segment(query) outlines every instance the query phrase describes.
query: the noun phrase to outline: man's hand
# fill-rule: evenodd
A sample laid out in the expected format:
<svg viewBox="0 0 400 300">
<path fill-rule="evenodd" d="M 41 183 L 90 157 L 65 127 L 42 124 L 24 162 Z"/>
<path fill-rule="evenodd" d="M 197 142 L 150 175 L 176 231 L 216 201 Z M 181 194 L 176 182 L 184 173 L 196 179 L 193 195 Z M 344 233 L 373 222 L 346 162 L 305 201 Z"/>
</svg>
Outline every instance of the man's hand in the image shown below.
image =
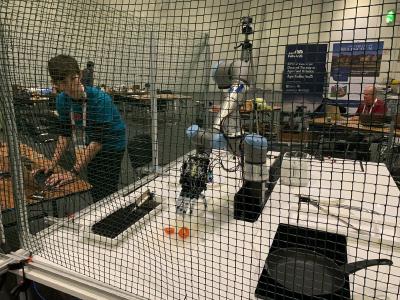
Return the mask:
<svg viewBox="0 0 400 300">
<path fill-rule="evenodd" d="M 68 183 L 75 180 L 77 178 L 76 177 L 73 173 L 66 171 L 65 172 L 59 173 L 55 173 L 50 176 L 45 182 L 46 186 L 55 187 L 59 187 Z"/>
</svg>

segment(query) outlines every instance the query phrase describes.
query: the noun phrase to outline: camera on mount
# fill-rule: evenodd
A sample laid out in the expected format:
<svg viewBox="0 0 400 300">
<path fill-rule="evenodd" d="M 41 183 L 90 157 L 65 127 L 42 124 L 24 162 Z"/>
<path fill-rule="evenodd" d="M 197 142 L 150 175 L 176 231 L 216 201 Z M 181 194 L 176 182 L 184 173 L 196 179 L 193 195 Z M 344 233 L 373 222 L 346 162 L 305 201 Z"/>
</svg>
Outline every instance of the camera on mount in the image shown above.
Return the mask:
<svg viewBox="0 0 400 300">
<path fill-rule="evenodd" d="M 253 29 L 251 25 L 252 23 L 252 17 L 243 17 L 241 18 L 242 26 L 242 34 L 251 34 L 253 33 Z"/>
</svg>

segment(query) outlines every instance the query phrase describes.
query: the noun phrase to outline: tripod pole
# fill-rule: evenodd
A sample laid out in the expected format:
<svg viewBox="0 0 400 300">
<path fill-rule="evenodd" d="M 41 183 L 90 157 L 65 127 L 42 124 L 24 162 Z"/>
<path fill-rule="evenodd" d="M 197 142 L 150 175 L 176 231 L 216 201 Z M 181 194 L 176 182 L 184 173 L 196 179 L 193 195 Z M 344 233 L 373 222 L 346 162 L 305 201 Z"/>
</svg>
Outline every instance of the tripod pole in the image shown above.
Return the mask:
<svg viewBox="0 0 400 300">
<path fill-rule="evenodd" d="M 258 112 L 256 108 L 257 107 L 255 91 L 256 89 L 255 78 L 253 61 L 252 50 L 252 44 L 248 38 L 249 33 L 248 35 L 246 32 L 245 36 L 245 40 L 241 45 L 242 49 L 241 50 L 241 60 L 246 62 L 250 62 L 250 79 L 251 77 L 250 93 L 252 97 L 253 105 L 253 109 L 255 112 L 256 129 L 256 133 L 259 134 L 259 122 Z M 254 116 L 253 111 L 250 115 L 251 130 L 251 134 L 253 132 L 252 130 L 254 122 Z"/>
</svg>

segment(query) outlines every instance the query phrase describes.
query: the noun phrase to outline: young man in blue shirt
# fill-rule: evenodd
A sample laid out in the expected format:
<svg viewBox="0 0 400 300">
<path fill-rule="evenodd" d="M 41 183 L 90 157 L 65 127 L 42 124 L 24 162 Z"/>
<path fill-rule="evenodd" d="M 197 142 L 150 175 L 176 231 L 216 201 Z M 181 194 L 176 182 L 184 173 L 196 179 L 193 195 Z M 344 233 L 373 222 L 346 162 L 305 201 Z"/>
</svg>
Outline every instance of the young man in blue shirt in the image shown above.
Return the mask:
<svg viewBox="0 0 400 300">
<path fill-rule="evenodd" d="M 55 152 L 52 161 L 52 165 L 45 168 L 45 173 L 54 168 L 67 148 L 71 136 L 76 143 L 76 128 L 83 129 L 83 135 L 86 139 L 84 155 L 77 157 L 75 164 L 72 169 L 66 172 L 51 175 L 46 182 L 49 185 L 61 185 L 71 180 L 82 172 L 86 167 L 88 180 L 92 186 L 91 193 L 94 203 L 118 190 L 118 186 L 122 160 L 126 145 L 126 126 L 121 117 L 119 111 L 108 94 L 95 87 L 84 86 L 81 82 L 79 65 L 73 57 L 66 55 L 59 55 L 49 60 L 48 69 L 54 87 L 60 92 L 56 99 L 56 107 L 59 117 L 59 136 Z"/>
</svg>

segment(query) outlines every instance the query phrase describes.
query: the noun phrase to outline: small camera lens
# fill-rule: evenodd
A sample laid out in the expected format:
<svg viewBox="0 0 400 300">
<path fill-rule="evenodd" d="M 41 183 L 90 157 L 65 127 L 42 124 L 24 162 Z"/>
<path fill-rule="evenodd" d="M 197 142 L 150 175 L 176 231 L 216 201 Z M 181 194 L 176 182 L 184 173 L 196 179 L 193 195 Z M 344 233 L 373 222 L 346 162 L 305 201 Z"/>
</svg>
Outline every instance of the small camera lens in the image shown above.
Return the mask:
<svg viewBox="0 0 400 300">
<path fill-rule="evenodd" d="M 242 17 L 242 21 L 244 24 L 248 24 L 252 23 L 252 17 Z"/>
</svg>

